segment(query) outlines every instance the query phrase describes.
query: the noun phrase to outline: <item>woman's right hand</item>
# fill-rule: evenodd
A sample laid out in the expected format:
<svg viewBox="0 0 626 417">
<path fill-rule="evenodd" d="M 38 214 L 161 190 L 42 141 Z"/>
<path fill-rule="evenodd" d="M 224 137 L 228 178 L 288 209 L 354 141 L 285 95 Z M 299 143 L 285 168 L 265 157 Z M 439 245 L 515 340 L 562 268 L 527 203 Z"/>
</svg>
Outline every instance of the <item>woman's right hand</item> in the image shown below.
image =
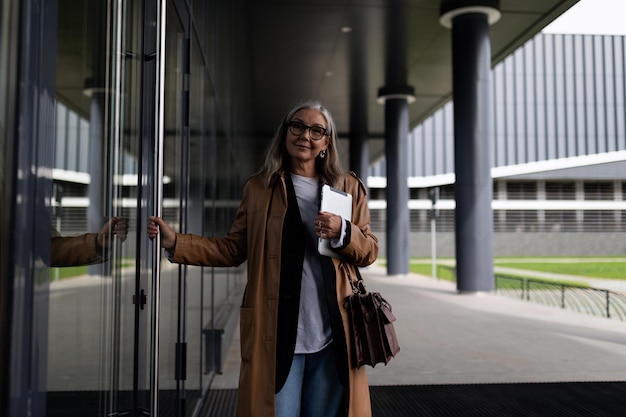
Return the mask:
<svg viewBox="0 0 626 417">
<path fill-rule="evenodd" d="M 162 218 L 155 216 L 149 216 L 149 222 L 147 228 L 148 237 L 153 240 L 157 235 L 161 234 L 161 246 L 166 249 L 174 249 L 176 242 L 176 233 Z"/>
</svg>

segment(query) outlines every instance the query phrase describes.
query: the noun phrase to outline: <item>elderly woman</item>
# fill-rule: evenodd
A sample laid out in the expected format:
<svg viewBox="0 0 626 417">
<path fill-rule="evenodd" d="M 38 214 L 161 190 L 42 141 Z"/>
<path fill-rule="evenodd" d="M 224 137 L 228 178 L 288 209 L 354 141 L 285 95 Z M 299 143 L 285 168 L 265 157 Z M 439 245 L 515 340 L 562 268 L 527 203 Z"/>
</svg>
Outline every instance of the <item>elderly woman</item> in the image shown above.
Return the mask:
<svg viewBox="0 0 626 417">
<path fill-rule="evenodd" d="M 351 344 L 344 300 L 351 292 L 350 279 L 356 276 L 355 268 L 372 264 L 378 255 L 378 241 L 371 231 L 366 188 L 356 176 L 341 170 L 337 148 L 337 134 L 333 118 L 327 109 L 318 103 L 310 102 L 295 107 L 285 116 L 268 149 L 263 169 L 247 181 L 234 223 L 225 237 L 206 238 L 194 235 L 175 233 L 161 218 L 151 217 L 148 226 L 148 237 L 153 238 L 160 233 L 162 247 L 166 248 L 171 262 L 205 266 L 237 266 L 247 260 L 247 284 L 240 314 L 241 362 L 237 416 L 242 417 L 331 417 L 336 416 L 371 417 L 369 390 L 365 368 L 351 368 Z M 332 213 L 319 211 L 320 186 L 326 183 L 353 195 L 352 217 L 350 221 Z M 338 256 L 329 257 L 320 255 L 317 249 L 318 238 L 329 239 Z"/>
</svg>

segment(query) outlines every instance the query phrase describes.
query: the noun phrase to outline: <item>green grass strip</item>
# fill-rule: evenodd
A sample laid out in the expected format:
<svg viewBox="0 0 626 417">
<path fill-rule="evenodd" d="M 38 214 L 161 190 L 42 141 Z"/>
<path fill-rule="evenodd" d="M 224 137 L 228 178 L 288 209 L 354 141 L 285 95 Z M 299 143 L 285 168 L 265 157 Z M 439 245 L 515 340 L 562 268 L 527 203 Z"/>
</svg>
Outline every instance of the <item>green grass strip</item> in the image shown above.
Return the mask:
<svg viewBox="0 0 626 417">
<path fill-rule="evenodd" d="M 502 263 L 496 262 L 497 266 L 545 272 L 588 277 L 612 279 L 626 279 L 626 262 L 518 262 L 510 262 Z"/>
<path fill-rule="evenodd" d="M 75 267 L 50 268 L 50 280 L 53 281 L 56 279 L 58 272 L 58 279 L 65 279 L 83 275 L 87 274 L 87 266 L 79 266 Z"/>
<path fill-rule="evenodd" d="M 455 268 L 451 266 L 436 264 L 436 278 L 444 280 L 454 282 L 456 282 Z M 422 264 L 410 263 L 410 272 L 422 275 L 432 276 L 432 271 L 431 264 Z"/>
</svg>

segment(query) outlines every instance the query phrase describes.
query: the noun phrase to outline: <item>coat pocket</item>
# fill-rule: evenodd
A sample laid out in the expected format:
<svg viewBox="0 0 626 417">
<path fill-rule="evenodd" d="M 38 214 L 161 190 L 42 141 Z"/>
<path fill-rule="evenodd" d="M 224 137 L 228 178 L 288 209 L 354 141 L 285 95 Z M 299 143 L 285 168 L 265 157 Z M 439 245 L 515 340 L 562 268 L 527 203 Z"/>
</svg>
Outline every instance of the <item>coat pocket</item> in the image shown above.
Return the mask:
<svg viewBox="0 0 626 417">
<path fill-rule="evenodd" d="M 255 309 L 242 307 L 240 309 L 240 338 L 241 360 L 245 363 L 250 363 L 253 353 L 254 342 L 255 336 Z"/>
</svg>

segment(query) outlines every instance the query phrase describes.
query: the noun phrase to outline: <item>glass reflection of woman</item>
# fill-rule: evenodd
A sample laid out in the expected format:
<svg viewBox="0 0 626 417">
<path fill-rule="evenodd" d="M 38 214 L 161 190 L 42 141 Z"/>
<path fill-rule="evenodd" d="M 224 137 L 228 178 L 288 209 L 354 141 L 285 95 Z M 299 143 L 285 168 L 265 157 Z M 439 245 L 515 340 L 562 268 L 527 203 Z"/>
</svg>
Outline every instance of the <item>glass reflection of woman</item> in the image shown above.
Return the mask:
<svg viewBox="0 0 626 417">
<path fill-rule="evenodd" d="M 50 267 L 63 267 L 87 265 L 100 263 L 105 261 L 113 241 L 113 237 L 117 237 L 121 241 L 125 240 L 127 234 L 128 224 L 127 219 L 120 217 L 113 217 L 97 232 L 84 234 L 76 236 L 61 236 L 56 229 L 51 229 L 51 248 Z"/>
</svg>

